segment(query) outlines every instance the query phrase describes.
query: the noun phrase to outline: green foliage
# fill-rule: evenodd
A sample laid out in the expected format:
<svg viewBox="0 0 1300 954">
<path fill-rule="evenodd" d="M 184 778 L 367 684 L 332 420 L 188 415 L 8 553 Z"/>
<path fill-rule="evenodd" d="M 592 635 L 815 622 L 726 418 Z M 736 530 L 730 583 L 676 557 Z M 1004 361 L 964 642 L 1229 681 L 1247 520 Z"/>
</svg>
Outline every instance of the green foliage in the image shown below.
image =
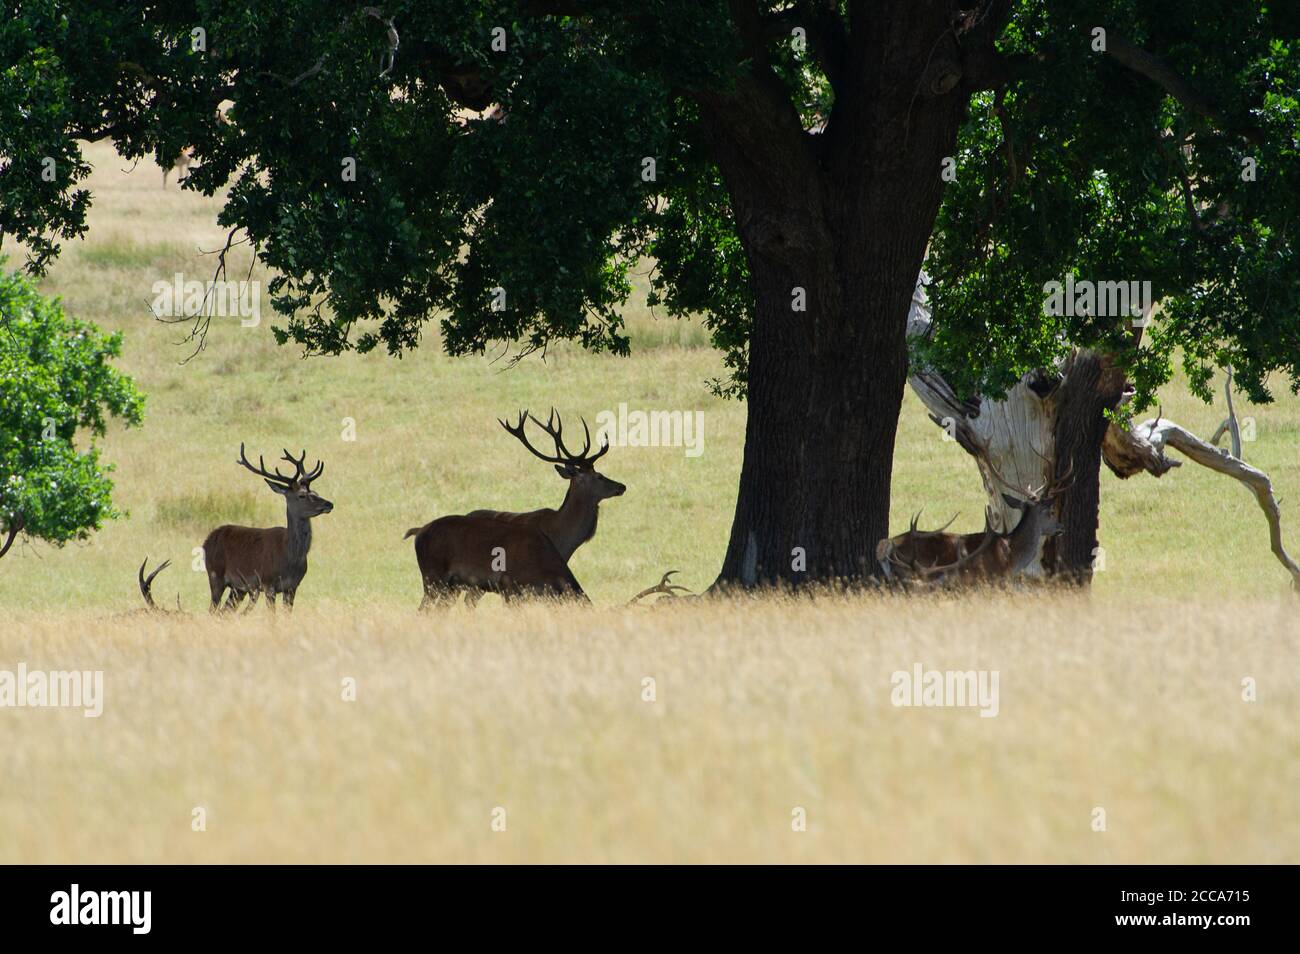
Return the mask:
<svg viewBox="0 0 1300 954">
<path fill-rule="evenodd" d="M 1116 352 L 1138 390 L 1136 406 L 1147 407 L 1181 353 L 1193 391 L 1207 400 L 1213 371 L 1230 363 L 1237 383 L 1256 403 L 1268 400 L 1267 377 L 1278 369 L 1300 388 L 1300 142 L 1297 138 L 1300 49 L 1295 28 L 1281 22 L 1265 3 L 1091 2 L 1065 4 L 1019 1 L 1000 45 L 1004 55 L 1018 57 L 1023 73 L 1000 93 L 976 97 L 959 140 L 957 179 L 949 185 L 930 251 L 937 335 L 919 348 L 924 359 L 939 364 L 960 391 L 999 394 L 1025 371 L 1050 364 L 1074 344 Z M 1069 275 L 1093 281 L 1149 281 L 1161 308 L 1138 342 L 1126 317 L 1044 315 L 1044 284 Z M 1209 117 L 1166 94 L 1159 86 L 1116 61 L 1114 44 L 1124 41 L 1156 53 L 1221 114 Z M 1104 23 L 1111 52 L 1094 51 L 1091 30 Z M 1253 161 L 1255 180 L 1243 174 Z"/>
<path fill-rule="evenodd" d="M 157 3 L 39 0 L 21 5 L 0 29 L 0 146 L 0 230 L 26 241 L 36 270 L 85 225 L 84 167 L 74 137 L 111 137 L 126 158 L 166 161 L 191 144 L 198 160 L 185 187 L 211 194 L 231 183 L 221 222 L 244 230 L 272 270 L 272 305 L 286 317 L 274 333 L 313 354 L 382 349 L 396 356 L 419 345 L 427 321 L 437 318 L 451 354 L 482 352 L 502 341 L 535 351 L 563 338 L 622 355 L 629 345 L 619 314 L 633 261 L 647 252 L 657 261 L 652 300 L 673 315 L 700 311 L 733 376 L 716 389 L 743 394 L 754 301 L 747 255 L 695 94 L 731 88 L 750 73 L 731 5 L 717 0 L 605 0 L 575 5 L 500 0 L 411 0 L 365 9 L 312 0 Z M 1232 363 L 1238 384 L 1255 400 L 1264 400 L 1274 371 L 1300 382 L 1298 233 L 1300 160 L 1296 134 L 1300 61 L 1295 21 L 1267 0 L 1015 0 L 996 47 L 1016 68 L 997 90 L 971 93 L 930 255 L 937 334 L 918 349 L 964 391 L 997 394 L 1029 368 L 1048 365 L 1075 344 L 1115 351 L 1147 403 L 1181 354 L 1198 394 L 1215 367 Z M 835 126 L 835 91 L 813 55 L 792 45 L 790 26 L 810 14 L 852 38 L 871 26 L 851 21 L 845 5 L 757 0 L 752 10 L 774 75 L 806 129 L 829 119 L 828 138 L 871 134 Z M 1123 319 L 1043 314 L 1044 284 L 1069 275 L 1092 281 L 1149 281 L 1162 309 L 1139 345 Z M 1195 109 L 1112 54 L 1091 49 L 1097 24 L 1182 78 L 1202 101 Z M 853 70 L 851 41 L 840 82 L 878 81 L 871 68 Z M 390 17 L 401 40 L 388 71 L 388 24 Z M 55 157 L 53 182 L 37 175 L 45 156 Z M 657 160 L 654 181 L 642 178 L 646 156 Z M 228 124 L 215 116 L 222 102 L 233 102 Z M 1000 6 L 980 4 L 976 27 Z M 344 160 L 355 160 L 355 182 L 342 176 Z M 205 49 L 191 42 L 195 27 L 205 30 Z M 1255 181 L 1241 177 L 1247 159 L 1255 162 Z"/>
<path fill-rule="evenodd" d="M 120 356 L 121 334 L 105 335 L 91 324 L 67 318 L 58 302 L 41 297 L 27 278 L 16 272 L 0 272 L 0 531 L 19 526 L 26 534 L 58 544 L 87 537 L 106 520 L 122 515 L 111 505 L 112 482 L 94 444 L 82 452 L 73 444 L 79 429 L 101 437 L 105 432 L 107 414 L 133 425 L 141 421 L 144 400 L 131 380 L 113 368 L 108 360 Z"/>
</svg>

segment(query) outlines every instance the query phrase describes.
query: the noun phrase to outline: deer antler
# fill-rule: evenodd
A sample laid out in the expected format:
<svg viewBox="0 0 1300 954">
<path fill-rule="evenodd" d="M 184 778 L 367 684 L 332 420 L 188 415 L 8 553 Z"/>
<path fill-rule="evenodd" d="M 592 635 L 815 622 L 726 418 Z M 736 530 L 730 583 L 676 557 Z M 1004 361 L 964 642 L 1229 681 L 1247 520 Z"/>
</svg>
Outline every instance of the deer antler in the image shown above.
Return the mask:
<svg viewBox="0 0 1300 954">
<path fill-rule="evenodd" d="M 677 598 L 677 591 L 693 595 L 687 587 L 671 583 L 669 578 L 679 571 L 674 569 L 665 572 L 659 583 L 642 591 L 628 601 L 628 605 L 634 604 L 643 598 L 656 593 L 660 593 L 672 598 Z"/>
<path fill-rule="evenodd" d="M 294 465 L 296 471 L 295 480 L 305 486 L 309 486 L 311 482 L 320 476 L 323 471 L 323 461 L 319 460 L 310 473 L 305 472 L 305 462 L 306 452 L 304 448 L 299 458 L 294 458 L 288 450 L 284 448 L 284 453 L 282 459 Z"/>
<path fill-rule="evenodd" d="M 268 480 L 288 486 L 293 482 L 294 478 L 281 474 L 278 469 L 273 472 L 266 470 L 263 456 L 259 455 L 259 463 L 257 467 L 250 463 L 246 456 L 244 442 L 240 444 L 240 458 L 236 462 L 251 472 Z"/>
<path fill-rule="evenodd" d="M 271 481 L 290 487 L 296 483 L 302 486 L 309 486 L 311 482 L 323 473 L 323 462 L 319 460 L 311 472 L 307 473 L 304 468 L 306 453 L 305 448 L 300 457 L 296 458 L 285 448 L 282 459 L 294 465 L 296 474 L 287 477 L 276 468 L 273 472 L 267 470 L 263 457 L 259 454 L 259 463 L 256 467 L 250 463 L 246 456 L 244 443 L 241 441 L 239 464 L 255 474 Z"/>
<path fill-rule="evenodd" d="M 167 612 L 157 607 L 151 595 L 151 585 L 156 576 L 170 565 L 170 560 L 166 560 L 158 566 L 146 577 L 144 572 L 148 562 L 147 556 L 139 568 L 138 575 L 139 588 L 147 607 L 151 610 L 159 612 Z"/>
<path fill-rule="evenodd" d="M 958 558 L 955 562 L 941 565 L 936 562 L 924 566 L 918 557 L 907 558 L 891 547 L 881 555 L 881 559 L 888 561 L 890 565 L 904 572 L 900 579 L 905 582 L 909 577 L 927 584 L 943 584 L 951 574 L 958 573 L 979 558 L 999 536 L 993 527 L 991 513 L 986 507 L 985 514 L 985 527 L 979 543 L 976 547 Z"/>
<path fill-rule="evenodd" d="M 518 422 L 512 426 L 504 420 L 498 419 L 503 428 L 518 440 L 533 454 L 539 458 L 550 463 L 585 467 L 589 467 L 609 450 L 608 438 L 603 443 L 603 447 L 593 455 L 590 454 L 591 438 L 587 422 L 582 418 L 584 430 L 584 445 L 582 451 L 576 455 L 569 451 L 562 441 L 562 418 L 552 406 L 547 423 L 543 423 L 529 411 L 520 411 Z M 548 455 L 536 449 L 528 440 L 525 431 L 526 420 L 530 420 L 550 436 L 555 446 L 556 455 Z"/>
<path fill-rule="evenodd" d="M 939 535 L 948 529 L 961 513 L 959 512 L 954 514 L 950 520 L 936 529 L 931 531 L 919 530 L 917 526 L 920 516 L 923 511 L 919 510 L 911 520 L 909 532 L 921 537 Z"/>
<path fill-rule="evenodd" d="M 993 527 L 991 511 L 987 507 L 985 513 L 986 517 L 984 530 L 979 545 L 953 563 L 940 566 L 919 567 L 914 560 L 910 568 L 919 575 L 922 581 L 928 584 L 944 584 L 954 575 L 959 576 L 964 568 L 977 561 L 999 536 Z"/>
</svg>

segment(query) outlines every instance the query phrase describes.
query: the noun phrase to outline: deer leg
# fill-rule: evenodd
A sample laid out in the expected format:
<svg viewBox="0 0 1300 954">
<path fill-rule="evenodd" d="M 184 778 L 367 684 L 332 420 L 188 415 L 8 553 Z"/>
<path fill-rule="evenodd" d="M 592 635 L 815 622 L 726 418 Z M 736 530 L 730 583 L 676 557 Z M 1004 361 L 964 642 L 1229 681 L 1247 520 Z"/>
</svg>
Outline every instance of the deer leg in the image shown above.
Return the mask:
<svg viewBox="0 0 1300 954">
<path fill-rule="evenodd" d="M 229 612 L 234 610 L 242 601 L 246 593 L 232 587 L 226 602 L 222 609 L 223 612 Z"/>
<path fill-rule="evenodd" d="M 294 604 L 295 590 L 287 590 L 283 593 L 286 610 L 291 611 Z"/>
<path fill-rule="evenodd" d="M 276 593 L 272 590 L 266 590 L 266 596 L 267 604 L 271 612 L 275 613 L 276 607 Z"/>
<path fill-rule="evenodd" d="M 219 611 L 222 597 L 227 585 L 222 578 L 214 574 L 209 574 L 211 600 L 210 609 L 211 614 Z"/>
<path fill-rule="evenodd" d="M 441 607 L 454 597 L 455 590 L 445 582 L 431 580 L 425 582 L 423 598 L 419 607 L 419 612 L 426 612 L 432 607 Z"/>
</svg>

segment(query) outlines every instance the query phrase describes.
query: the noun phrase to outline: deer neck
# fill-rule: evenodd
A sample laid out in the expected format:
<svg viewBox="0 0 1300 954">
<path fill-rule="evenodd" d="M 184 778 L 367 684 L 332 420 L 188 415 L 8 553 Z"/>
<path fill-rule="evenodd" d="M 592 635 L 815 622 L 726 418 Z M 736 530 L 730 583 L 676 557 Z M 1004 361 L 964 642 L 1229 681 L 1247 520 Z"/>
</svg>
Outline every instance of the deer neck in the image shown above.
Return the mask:
<svg viewBox="0 0 1300 954">
<path fill-rule="evenodd" d="M 1041 504 L 1031 504 L 1026 506 L 1017 525 L 1007 536 L 1010 555 L 1010 573 L 1017 573 L 1026 569 L 1038 555 L 1044 509 Z"/>
<path fill-rule="evenodd" d="M 312 541 L 311 518 L 296 515 L 291 511 L 287 512 L 287 540 L 284 561 L 287 566 L 293 566 L 304 565 Z"/>
<path fill-rule="evenodd" d="M 599 500 L 592 496 L 580 493 L 570 484 L 564 501 L 559 510 L 554 512 L 546 532 L 562 557 L 567 561 L 576 549 L 594 536 L 597 527 Z"/>
</svg>

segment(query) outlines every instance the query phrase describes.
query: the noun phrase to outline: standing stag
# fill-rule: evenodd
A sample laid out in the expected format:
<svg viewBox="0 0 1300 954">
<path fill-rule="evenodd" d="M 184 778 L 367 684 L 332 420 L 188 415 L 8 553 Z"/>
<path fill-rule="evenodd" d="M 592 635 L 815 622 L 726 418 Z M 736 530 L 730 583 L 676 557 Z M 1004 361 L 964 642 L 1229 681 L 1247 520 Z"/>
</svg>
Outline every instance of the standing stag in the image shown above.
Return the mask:
<svg viewBox="0 0 1300 954">
<path fill-rule="evenodd" d="M 319 461 L 311 472 L 305 470 L 305 449 L 300 458 L 294 458 L 286 448 L 282 459 L 294 465 L 295 473 L 289 476 L 267 470 L 261 457 L 256 467 L 249 462 L 241 442 L 239 464 L 264 479 L 268 486 L 286 500 L 287 527 L 253 528 L 229 525 L 218 527 L 209 534 L 203 546 L 211 593 L 211 610 L 233 609 L 246 595 L 264 593 L 273 608 L 277 594 L 283 594 L 287 607 L 292 608 L 297 588 L 307 572 L 307 555 L 312 542 L 311 518 L 333 511 L 333 504 L 312 491 L 310 484 L 323 473 L 323 463 Z M 228 587 L 230 593 L 225 607 L 220 607 L 222 595 Z"/>
<path fill-rule="evenodd" d="M 413 537 L 424 588 L 421 610 L 451 599 L 464 590 L 467 604 L 472 606 L 483 592 L 498 592 L 508 599 L 521 595 L 546 595 L 587 599 L 567 565 L 574 551 L 596 533 L 599 501 L 623 494 L 627 487 L 596 472 L 594 463 L 609 450 L 608 440 L 592 455 L 590 432 L 584 419 L 584 447 L 575 455 L 563 444 L 561 416 L 553 409 L 545 425 L 525 410 L 513 426 L 500 419 L 501 426 L 538 458 L 555 465 L 556 472 L 569 483 L 561 508 L 521 512 L 477 510 L 463 516 L 446 516 L 407 531 L 405 538 Z M 532 421 L 554 441 L 555 454 L 545 454 L 531 445 L 525 433 L 526 421 Z"/>
<path fill-rule="evenodd" d="M 553 407 L 545 425 L 527 411 L 520 412 L 518 422 L 513 426 L 499 419 L 501 426 L 535 456 L 554 465 L 559 476 L 569 482 L 566 496 L 559 509 L 545 508 L 528 512 L 472 511 L 468 516 L 491 518 L 538 530 L 549 538 L 566 563 L 578 547 L 592 538 L 597 530 L 598 508 L 601 500 L 622 495 L 627 490 L 625 485 L 604 476 L 594 469 L 595 461 L 609 451 L 608 438 L 594 455 L 590 453 L 591 437 L 584 419 L 584 445 L 581 452 L 573 454 L 565 447 L 562 437 L 562 420 Z M 525 432 L 526 421 L 530 419 L 550 437 L 555 447 L 555 454 L 548 455 L 532 446 Z"/>
<path fill-rule="evenodd" d="M 545 535 L 535 529 L 488 517 L 466 515 L 441 517 L 423 526 L 408 530 L 404 538 L 415 536 L 415 551 L 424 587 L 420 611 L 454 600 L 459 593 L 465 592 L 467 605 L 472 606 L 483 592 L 497 592 L 508 602 L 517 597 L 534 596 L 587 601 L 587 597 L 564 559 Z"/>
</svg>

